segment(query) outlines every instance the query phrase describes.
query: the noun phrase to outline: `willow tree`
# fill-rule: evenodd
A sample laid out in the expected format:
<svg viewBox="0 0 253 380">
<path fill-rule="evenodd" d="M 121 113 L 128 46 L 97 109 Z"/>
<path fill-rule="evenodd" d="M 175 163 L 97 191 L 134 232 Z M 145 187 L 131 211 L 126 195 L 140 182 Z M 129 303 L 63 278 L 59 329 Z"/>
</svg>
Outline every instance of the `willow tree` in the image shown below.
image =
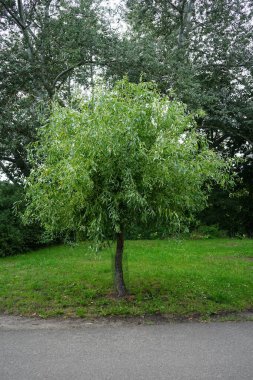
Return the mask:
<svg viewBox="0 0 253 380">
<path fill-rule="evenodd" d="M 196 131 L 193 116 L 186 113 L 184 105 L 160 95 L 152 83 L 131 84 L 126 79 L 117 83 L 111 91 L 101 90 L 96 93 L 92 102 L 87 101 L 70 108 L 55 106 L 50 122 L 40 132 L 40 140 L 30 149 L 34 167 L 27 182 L 27 210 L 25 216 L 27 220 L 38 220 L 47 229 L 54 232 L 70 230 L 85 231 L 88 237 L 100 242 L 113 234 L 116 238 L 115 271 L 115 286 L 119 296 L 124 296 L 127 291 L 124 283 L 122 263 L 124 242 L 124 234 L 130 223 L 149 220 L 155 217 L 166 217 L 169 222 L 175 215 L 179 221 L 184 214 L 194 212 L 204 207 L 208 191 L 213 183 L 225 183 L 228 178 L 229 165 L 219 158 L 214 151 L 209 150 L 204 140 Z"/>
</svg>

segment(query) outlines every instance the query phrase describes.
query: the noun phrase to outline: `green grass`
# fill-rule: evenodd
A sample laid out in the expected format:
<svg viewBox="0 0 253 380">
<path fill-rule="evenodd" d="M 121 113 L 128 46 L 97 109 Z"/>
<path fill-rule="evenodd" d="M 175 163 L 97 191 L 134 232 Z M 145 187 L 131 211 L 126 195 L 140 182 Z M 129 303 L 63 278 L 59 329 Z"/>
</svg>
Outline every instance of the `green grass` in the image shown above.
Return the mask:
<svg viewBox="0 0 253 380">
<path fill-rule="evenodd" d="M 54 316 L 75 317 L 87 317 L 118 315 L 168 314 L 176 317 L 207 316 L 225 312 L 234 312 L 252 309 L 253 305 L 253 240 L 241 240 L 217 239 L 216 240 L 160 241 L 127 241 L 125 247 L 125 257 L 126 281 L 132 296 L 127 299 L 117 299 L 113 294 L 112 260 L 114 252 L 114 245 L 97 254 L 90 250 L 87 242 L 74 247 L 66 246 L 51 247 L 23 255 L 0 259 L 0 313 L 30 316 L 50 317 Z"/>
</svg>

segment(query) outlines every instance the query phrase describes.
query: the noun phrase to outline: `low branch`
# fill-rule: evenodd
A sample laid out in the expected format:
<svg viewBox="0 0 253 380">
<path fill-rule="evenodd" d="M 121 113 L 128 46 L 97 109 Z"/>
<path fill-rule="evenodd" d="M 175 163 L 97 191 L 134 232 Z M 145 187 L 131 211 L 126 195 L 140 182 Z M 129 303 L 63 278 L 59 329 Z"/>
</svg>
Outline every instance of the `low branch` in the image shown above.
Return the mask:
<svg viewBox="0 0 253 380">
<path fill-rule="evenodd" d="M 239 132 L 235 132 L 237 133 L 234 133 L 232 137 L 234 136 L 234 137 L 238 136 L 245 140 L 245 142 L 248 142 L 249 144 L 253 144 L 253 140 L 251 139 L 247 136 Z"/>
<path fill-rule="evenodd" d="M 93 64 L 94 66 L 94 64 L 99 66 L 103 66 L 107 64 L 109 62 L 97 62 L 90 60 L 86 60 L 88 61 L 84 61 L 77 63 L 77 64 L 65 69 L 57 75 L 53 82 L 53 88 L 55 88 L 58 81 L 65 75 L 69 73 L 74 70 L 74 69 L 84 65 Z M 112 60 L 111 63 L 114 63 Z"/>
<path fill-rule="evenodd" d="M 226 130 L 220 126 L 216 127 L 213 126 L 212 128 L 217 131 L 220 131 L 224 134 L 215 141 L 219 141 L 220 139 L 224 139 L 223 140 L 229 137 L 232 138 L 240 137 L 241 138 L 246 142 L 250 143 L 248 144 L 253 144 L 253 140 L 248 136 L 242 133 L 237 130 L 233 131 L 231 131 L 228 129 Z M 202 124 L 199 129 L 208 130 L 210 129 L 210 126 Z M 221 141 L 222 143 L 222 140 Z"/>
<path fill-rule="evenodd" d="M 53 84 L 53 88 L 55 87 L 57 83 L 61 78 L 62 77 L 66 74 L 67 74 L 76 68 L 86 64 L 90 64 L 95 63 L 90 61 L 86 61 L 84 62 L 80 62 L 75 65 L 72 66 L 64 70 L 60 73 L 58 74 L 54 80 Z"/>
</svg>

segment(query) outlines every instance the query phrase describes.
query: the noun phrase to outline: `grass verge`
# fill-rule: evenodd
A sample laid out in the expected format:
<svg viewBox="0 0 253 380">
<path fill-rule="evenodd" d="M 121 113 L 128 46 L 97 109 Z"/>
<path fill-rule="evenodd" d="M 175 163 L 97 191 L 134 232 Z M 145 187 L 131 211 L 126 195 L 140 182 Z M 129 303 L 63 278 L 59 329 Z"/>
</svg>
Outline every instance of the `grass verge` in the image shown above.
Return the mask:
<svg viewBox="0 0 253 380">
<path fill-rule="evenodd" d="M 72 317 L 136 316 L 149 315 L 170 315 L 176 318 L 196 317 L 205 318 L 218 314 L 238 312 L 253 309 L 253 240 L 239 240 L 218 239 L 214 240 L 197 240 L 179 241 L 175 240 L 159 241 L 127 241 L 125 249 L 125 265 L 126 281 L 131 295 L 125 299 L 117 299 L 113 295 L 112 261 L 114 253 L 114 245 L 96 254 L 89 247 L 88 242 L 73 247 L 67 246 L 52 247 L 23 255 L 0 259 L 0 313 L 28 316 L 53 317 L 57 316 Z"/>
</svg>

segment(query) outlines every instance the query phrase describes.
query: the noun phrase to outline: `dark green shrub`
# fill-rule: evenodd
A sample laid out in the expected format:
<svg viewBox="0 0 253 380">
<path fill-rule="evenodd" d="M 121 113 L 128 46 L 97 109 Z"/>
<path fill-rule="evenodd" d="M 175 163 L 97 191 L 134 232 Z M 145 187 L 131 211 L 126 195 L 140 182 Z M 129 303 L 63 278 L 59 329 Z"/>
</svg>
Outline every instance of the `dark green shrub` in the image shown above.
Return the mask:
<svg viewBox="0 0 253 380">
<path fill-rule="evenodd" d="M 28 226 L 24 226 L 20 218 L 17 214 L 14 209 L 16 202 L 20 201 L 23 194 L 23 190 L 21 186 L 19 186 L 4 182 L 0 182 L 0 257 L 10 256 L 11 255 L 24 252 L 39 247 L 42 243 L 42 229 L 38 226 L 34 225 Z"/>
<path fill-rule="evenodd" d="M 203 238 L 203 239 L 222 238 L 227 237 L 228 235 L 227 231 L 221 230 L 220 230 L 218 225 L 216 224 L 214 225 L 200 225 L 198 228 L 191 232 L 190 237 L 190 238 L 195 239 L 199 239 Z"/>
</svg>

